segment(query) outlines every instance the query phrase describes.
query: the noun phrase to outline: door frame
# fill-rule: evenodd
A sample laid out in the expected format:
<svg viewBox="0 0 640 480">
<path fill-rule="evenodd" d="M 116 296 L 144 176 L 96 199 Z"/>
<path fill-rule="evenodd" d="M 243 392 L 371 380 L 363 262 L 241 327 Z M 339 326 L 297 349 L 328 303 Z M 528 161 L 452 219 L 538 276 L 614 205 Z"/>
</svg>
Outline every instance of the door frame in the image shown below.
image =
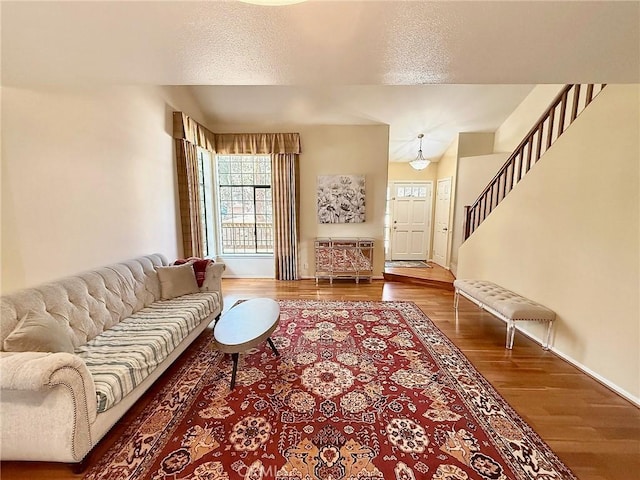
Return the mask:
<svg viewBox="0 0 640 480">
<path fill-rule="evenodd" d="M 433 222 L 435 210 L 434 200 L 435 196 L 435 184 L 434 180 L 393 180 L 388 182 L 387 189 L 388 194 L 387 199 L 387 222 L 385 222 L 385 260 L 391 260 L 391 256 L 393 237 L 392 231 L 395 195 L 394 197 L 396 183 L 397 184 L 424 185 L 431 185 L 431 195 L 430 204 L 431 210 L 427 213 L 429 226 L 425 234 L 428 242 L 427 249 L 427 261 L 431 260 L 431 256 L 433 243 L 432 239 L 433 233 Z"/>
<path fill-rule="evenodd" d="M 434 253 L 433 258 L 434 263 L 438 263 L 435 260 L 435 249 L 437 230 L 436 232 L 437 224 L 438 188 L 438 184 L 442 181 L 449 181 L 449 201 L 447 215 L 447 220 L 444 258 L 444 265 L 438 264 L 444 268 L 450 269 L 450 244 L 452 236 L 452 218 L 451 218 L 453 199 L 453 177 L 451 176 L 436 179 L 436 187 L 434 192 L 435 200 L 433 210 L 434 210 L 433 233 L 433 249 Z"/>
</svg>

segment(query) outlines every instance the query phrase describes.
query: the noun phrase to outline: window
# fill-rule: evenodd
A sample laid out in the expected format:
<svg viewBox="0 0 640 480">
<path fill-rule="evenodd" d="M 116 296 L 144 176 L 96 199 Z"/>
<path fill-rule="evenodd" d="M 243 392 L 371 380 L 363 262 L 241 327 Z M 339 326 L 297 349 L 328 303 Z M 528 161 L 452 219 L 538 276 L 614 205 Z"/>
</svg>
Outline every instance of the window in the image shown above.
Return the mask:
<svg viewBox="0 0 640 480">
<path fill-rule="evenodd" d="M 206 150 L 198 148 L 198 157 L 200 176 L 200 206 L 202 222 L 203 246 L 203 256 L 208 257 L 215 256 L 215 224 L 213 212 L 212 208 L 214 195 L 212 171 L 211 154 Z"/>
<path fill-rule="evenodd" d="M 396 198 L 409 198 L 413 197 L 418 198 L 427 198 L 427 190 L 426 186 L 414 186 L 408 185 L 406 186 L 401 186 L 397 187 Z"/>
<path fill-rule="evenodd" d="M 218 176 L 219 196 L 219 210 L 222 254 L 268 254 L 273 253 L 272 197 L 271 192 L 271 159 L 269 155 L 218 155 L 216 159 Z"/>
</svg>

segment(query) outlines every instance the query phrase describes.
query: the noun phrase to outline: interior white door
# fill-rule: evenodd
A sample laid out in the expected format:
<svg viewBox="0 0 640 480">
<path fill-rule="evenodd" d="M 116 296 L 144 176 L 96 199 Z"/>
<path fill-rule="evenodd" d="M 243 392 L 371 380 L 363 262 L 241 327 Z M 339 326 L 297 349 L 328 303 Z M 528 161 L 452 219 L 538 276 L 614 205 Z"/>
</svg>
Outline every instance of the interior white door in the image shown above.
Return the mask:
<svg viewBox="0 0 640 480">
<path fill-rule="evenodd" d="M 450 215 L 451 193 L 451 177 L 437 180 L 436 195 L 435 217 L 434 240 L 434 254 L 433 258 L 434 262 L 448 269 L 447 258 L 447 254 L 450 231 L 449 219 Z"/>
<path fill-rule="evenodd" d="M 433 182 L 413 182 L 401 183 L 393 183 L 392 196 L 391 239 L 391 260 L 427 260 L 430 247 L 430 235 L 432 204 Z"/>
</svg>

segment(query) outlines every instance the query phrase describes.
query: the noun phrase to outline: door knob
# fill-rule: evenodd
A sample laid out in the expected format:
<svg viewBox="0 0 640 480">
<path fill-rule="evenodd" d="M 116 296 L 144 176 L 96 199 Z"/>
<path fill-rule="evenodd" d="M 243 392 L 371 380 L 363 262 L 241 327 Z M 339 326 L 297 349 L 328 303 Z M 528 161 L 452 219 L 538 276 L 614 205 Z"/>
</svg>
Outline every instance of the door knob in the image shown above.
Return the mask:
<svg viewBox="0 0 640 480">
<path fill-rule="evenodd" d="M 443 231 L 448 231 L 448 229 L 449 228 L 445 227 L 444 226 Z"/>
</svg>

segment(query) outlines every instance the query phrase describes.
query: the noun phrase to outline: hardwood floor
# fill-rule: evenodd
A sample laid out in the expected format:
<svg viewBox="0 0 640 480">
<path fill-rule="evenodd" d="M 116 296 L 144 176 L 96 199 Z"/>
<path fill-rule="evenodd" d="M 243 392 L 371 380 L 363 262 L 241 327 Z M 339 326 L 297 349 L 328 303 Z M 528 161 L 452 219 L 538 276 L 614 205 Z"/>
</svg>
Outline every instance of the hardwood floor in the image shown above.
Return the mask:
<svg viewBox="0 0 640 480">
<path fill-rule="evenodd" d="M 283 299 L 296 298 L 354 300 L 405 300 L 415 302 L 464 353 L 480 372 L 550 446 L 580 480 L 628 480 L 636 477 L 640 471 L 640 409 L 627 401 L 552 353 L 543 351 L 539 345 L 517 332 L 513 351 L 504 349 L 505 327 L 503 322 L 480 310 L 464 298 L 460 299 L 460 315 L 457 323 L 452 306 L 453 292 L 446 290 L 405 283 L 376 281 L 356 284 L 352 281 L 337 281 L 332 285 L 321 283 L 317 288 L 313 279 L 293 282 L 268 280 L 224 279 L 225 309 L 230 308 L 236 300 L 262 296 Z M 1 479 L 62 479 L 79 478 L 68 465 L 50 463 L 2 462 Z M 93 451 L 91 459 L 98 459 L 162 385 L 162 377 Z"/>
</svg>

